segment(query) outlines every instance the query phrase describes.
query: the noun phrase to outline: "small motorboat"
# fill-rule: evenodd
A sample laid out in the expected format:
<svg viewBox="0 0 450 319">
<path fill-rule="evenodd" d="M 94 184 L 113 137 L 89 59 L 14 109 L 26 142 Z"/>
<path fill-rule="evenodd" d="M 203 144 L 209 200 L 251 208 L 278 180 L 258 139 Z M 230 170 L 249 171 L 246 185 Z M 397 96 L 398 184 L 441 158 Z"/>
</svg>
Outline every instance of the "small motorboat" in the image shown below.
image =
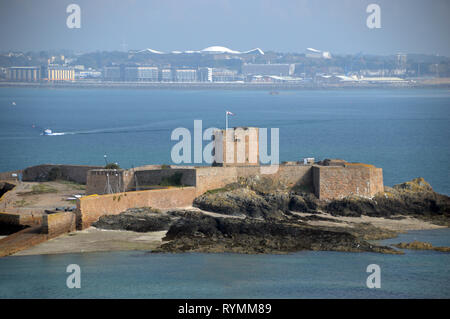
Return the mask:
<svg viewBox="0 0 450 319">
<path fill-rule="evenodd" d="M 11 104 L 12 106 L 16 106 L 16 102 L 13 101 Z"/>
<path fill-rule="evenodd" d="M 43 135 L 52 135 L 52 133 L 53 133 L 51 129 L 46 129 L 43 131 Z"/>
</svg>

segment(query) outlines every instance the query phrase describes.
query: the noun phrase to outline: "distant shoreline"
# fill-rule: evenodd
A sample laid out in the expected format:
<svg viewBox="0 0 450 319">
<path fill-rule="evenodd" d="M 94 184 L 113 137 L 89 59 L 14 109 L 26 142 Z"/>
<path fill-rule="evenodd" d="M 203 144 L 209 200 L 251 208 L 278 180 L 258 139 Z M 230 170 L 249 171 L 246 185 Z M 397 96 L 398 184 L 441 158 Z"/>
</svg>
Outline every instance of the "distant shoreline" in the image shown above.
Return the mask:
<svg viewBox="0 0 450 319">
<path fill-rule="evenodd" d="M 297 83 L 293 84 L 283 83 L 209 83 L 201 82 L 179 83 L 175 82 L 163 83 L 159 82 L 155 83 L 149 82 L 144 83 L 128 82 L 92 82 L 79 81 L 75 82 L 61 82 L 55 83 L 39 82 L 35 83 L 31 82 L 0 82 L 0 87 L 23 88 L 70 88 L 75 89 L 102 88 L 109 89 L 113 88 L 130 89 L 142 89 L 159 90 L 163 89 L 182 90 L 267 90 L 271 91 L 284 90 L 324 90 L 355 89 L 406 89 L 429 88 L 435 89 L 438 88 L 450 88 L 450 81 L 436 82 L 426 83 L 428 82 L 412 83 L 375 83 L 329 84 Z"/>
</svg>

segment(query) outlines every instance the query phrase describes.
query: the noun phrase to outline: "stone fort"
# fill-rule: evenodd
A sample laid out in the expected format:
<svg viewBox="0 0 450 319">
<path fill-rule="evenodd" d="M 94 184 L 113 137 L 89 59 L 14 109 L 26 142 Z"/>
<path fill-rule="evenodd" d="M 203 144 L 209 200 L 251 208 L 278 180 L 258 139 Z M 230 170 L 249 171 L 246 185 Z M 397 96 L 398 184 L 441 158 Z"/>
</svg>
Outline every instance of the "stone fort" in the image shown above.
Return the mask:
<svg viewBox="0 0 450 319">
<path fill-rule="evenodd" d="M 78 201 L 78 220 L 81 228 L 85 227 L 102 215 L 119 213 L 131 207 L 150 206 L 157 208 L 166 208 L 192 205 L 193 199 L 209 190 L 221 188 L 231 183 L 237 183 L 242 177 L 269 178 L 290 188 L 296 188 L 314 193 L 321 200 L 339 199 L 350 196 L 359 196 L 369 198 L 380 192 L 384 191 L 382 169 L 369 164 L 357 163 L 349 163 L 343 160 L 325 160 L 318 163 L 310 161 L 285 162 L 266 171 L 267 165 L 261 165 L 259 161 L 259 129 L 251 127 L 216 130 L 213 135 L 213 152 L 214 162 L 212 166 L 151 165 L 127 169 L 108 170 L 104 169 L 94 169 L 87 171 L 87 182 L 86 192 L 88 196 Z"/>
<path fill-rule="evenodd" d="M 260 148 L 258 128 L 246 127 L 215 131 L 213 135 L 213 164 L 208 166 L 150 165 L 127 169 L 105 169 L 99 166 L 61 165 L 48 164 L 31 167 L 18 172 L 1 173 L 0 178 L 6 179 L 19 174 L 23 175 L 22 181 L 45 181 L 55 170 L 60 178 L 86 185 L 86 196 L 78 199 L 75 212 L 60 212 L 43 215 L 40 221 L 22 221 L 22 215 L 1 213 L 0 219 L 17 224 L 42 224 L 45 239 L 57 236 L 63 233 L 86 228 L 104 215 L 118 214 L 130 208 L 148 206 L 160 209 L 167 209 L 191 206 L 195 198 L 210 190 L 221 188 L 229 184 L 239 182 L 243 178 L 267 178 L 276 183 L 280 183 L 291 189 L 297 189 L 315 194 L 321 200 L 341 199 L 350 196 L 372 197 L 378 193 L 384 191 L 382 169 L 371 165 L 359 163 L 349 163 L 343 160 L 326 160 L 315 163 L 313 159 L 307 159 L 303 161 L 285 162 L 279 165 L 262 165 L 259 160 Z"/>
</svg>

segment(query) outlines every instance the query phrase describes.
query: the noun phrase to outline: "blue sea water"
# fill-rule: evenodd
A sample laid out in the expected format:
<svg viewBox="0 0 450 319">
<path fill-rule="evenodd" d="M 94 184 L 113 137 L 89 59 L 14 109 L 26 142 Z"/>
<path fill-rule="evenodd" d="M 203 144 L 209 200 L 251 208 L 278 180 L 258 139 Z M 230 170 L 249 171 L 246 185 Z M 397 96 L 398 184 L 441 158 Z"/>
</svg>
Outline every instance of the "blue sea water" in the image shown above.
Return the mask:
<svg viewBox="0 0 450 319">
<path fill-rule="evenodd" d="M 425 178 L 438 192 L 450 194 L 449 164 L 450 150 L 450 91 L 446 89 L 330 90 L 281 91 L 279 95 L 269 95 L 267 91 L 216 90 L 70 89 L 0 88 L 0 171 L 7 171 L 43 163 L 58 163 L 103 165 L 105 152 L 110 162 L 118 162 L 123 168 L 154 163 L 171 163 L 170 151 L 175 142 L 170 139 L 172 130 L 179 127 L 193 128 L 194 119 L 203 120 L 203 127 L 225 127 L 225 109 L 237 114 L 230 118 L 230 126 L 253 126 L 280 129 L 280 161 L 298 160 L 304 157 L 327 158 L 341 158 L 351 161 L 370 163 L 383 168 L 385 184 L 390 186 L 420 176 Z M 40 136 L 41 131 L 45 128 L 51 128 L 54 132 L 67 133 L 60 136 Z"/>
<path fill-rule="evenodd" d="M 301 252 L 284 255 L 201 254 L 197 253 L 175 254 L 154 254 L 139 251 L 4 257 L 0 259 L 0 298 L 450 298 L 450 254 L 431 251 L 421 251 L 405 250 L 405 255 L 388 255 L 371 253 L 317 252 Z M 450 229 L 441 229 L 429 231 L 415 231 L 381 242 L 385 244 L 416 240 L 430 241 L 435 246 L 443 245 L 450 246 Z M 81 289 L 69 289 L 66 285 L 66 267 L 70 264 L 78 264 L 81 269 Z M 381 270 L 381 289 L 369 289 L 366 285 L 367 274 L 366 269 L 369 264 L 378 264 Z"/>
<path fill-rule="evenodd" d="M 450 194 L 449 164 L 450 146 L 450 91 L 445 89 L 341 90 L 282 91 L 279 95 L 270 95 L 264 91 L 190 91 L 107 89 L 58 89 L 0 88 L 0 172 L 45 163 L 58 163 L 103 165 L 105 152 L 109 160 L 125 167 L 154 163 L 171 163 L 170 151 L 175 142 L 170 140 L 171 131 L 179 126 L 192 129 L 194 119 L 203 120 L 203 127 L 223 127 L 225 109 L 237 114 L 230 118 L 230 126 L 276 127 L 280 129 L 280 161 L 298 160 L 304 157 L 335 158 L 370 163 L 383 168 L 385 185 L 391 185 L 422 176 L 440 193 Z M 431 251 L 406 251 L 406 255 L 386 255 L 369 253 L 303 252 L 286 255 L 184 254 L 151 254 L 144 252 L 114 252 L 29 256 L 13 256 L 0 259 L 0 298 L 111 298 L 387 298 L 450 298 L 450 254 Z M 440 230 L 411 232 L 384 243 L 418 240 L 428 241 L 437 246 L 450 246 L 450 230 Z M 366 285 L 366 266 L 373 263 L 381 265 L 382 288 L 369 290 Z M 67 264 L 79 264 L 82 270 L 82 289 L 66 288 Z M 40 136 L 44 127 L 65 135 Z"/>
</svg>

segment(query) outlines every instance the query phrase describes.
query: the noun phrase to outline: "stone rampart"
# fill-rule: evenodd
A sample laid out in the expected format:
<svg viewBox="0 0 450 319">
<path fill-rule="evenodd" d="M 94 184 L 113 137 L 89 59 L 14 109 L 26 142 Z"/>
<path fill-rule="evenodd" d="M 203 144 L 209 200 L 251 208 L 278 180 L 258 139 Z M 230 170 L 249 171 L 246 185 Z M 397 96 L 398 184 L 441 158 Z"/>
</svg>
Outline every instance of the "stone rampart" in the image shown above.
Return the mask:
<svg viewBox="0 0 450 319">
<path fill-rule="evenodd" d="M 60 179 L 72 181 L 81 184 L 87 184 L 87 173 L 89 170 L 102 168 L 98 166 L 72 165 L 46 164 L 25 168 L 22 172 L 22 180 L 30 182 L 42 182 L 56 179 Z"/>
<path fill-rule="evenodd" d="M 313 166 L 313 173 L 315 195 L 320 199 L 330 200 L 333 199 L 340 199 L 349 196 L 359 196 L 371 198 L 379 192 L 384 190 L 382 173 L 382 169 L 369 165 L 362 164 L 360 165 L 333 166 Z"/>
<path fill-rule="evenodd" d="M 66 233 L 71 232 L 76 230 L 76 215 L 72 212 L 58 212 L 60 213 L 55 213 L 43 215 L 42 232 L 47 234 L 51 237 L 57 236 Z"/>
<path fill-rule="evenodd" d="M 139 191 L 102 195 L 94 195 L 81 198 L 77 200 L 77 208 L 76 212 L 77 218 L 77 229 L 83 229 L 90 226 L 94 222 L 104 215 L 113 215 L 121 213 L 129 208 L 138 207 L 151 207 L 159 209 L 167 209 L 179 207 L 186 207 L 191 205 L 196 195 L 196 191 L 195 187 L 185 187 L 181 188 L 174 188 Z"/>
</svg>

